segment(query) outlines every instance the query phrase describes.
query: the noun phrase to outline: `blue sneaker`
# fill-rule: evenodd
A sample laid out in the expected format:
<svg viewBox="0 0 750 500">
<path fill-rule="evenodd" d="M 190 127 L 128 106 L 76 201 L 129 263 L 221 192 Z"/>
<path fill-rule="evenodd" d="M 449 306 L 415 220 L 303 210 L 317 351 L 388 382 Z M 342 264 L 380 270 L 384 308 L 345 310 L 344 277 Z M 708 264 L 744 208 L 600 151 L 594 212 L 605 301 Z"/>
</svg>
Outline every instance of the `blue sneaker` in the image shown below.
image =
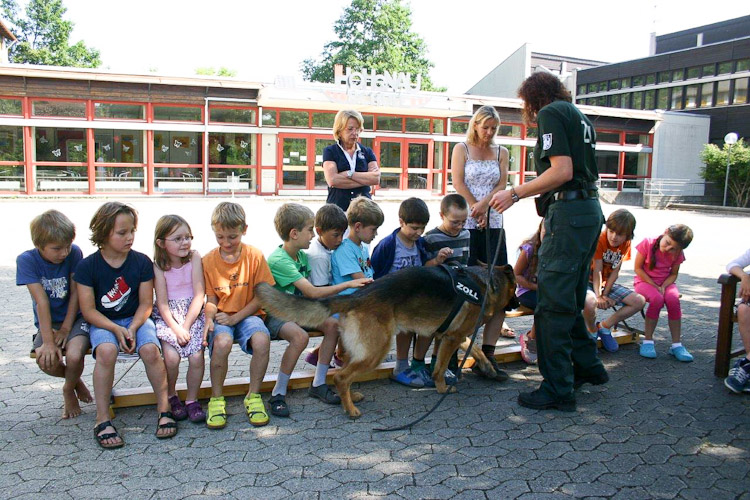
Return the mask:
<svg viewBox="0 0 750 500">
<path fill-rule="evenodd" d="M 420 388 L 424 387 L 424 383 L 422 379 L 418 373 L 414 372 L 411 368 L 408 368 L 396 375 L 391 375 L 391 380 L 408 387 L 415 388 Z"/>
<path fill-rule="evenodd" d="M 746 367 L 750 369 L 750 363 L 742 363 L 742 359 L 740 357 L 729 372 L 729 376 L 724 381 L 725 386 L 736 393 L 745 392 L 750 392 L 750 373 L 744 368 Z"/>
<path fill-rule="evenodd" d="M 412 371 L 419 377 L 423 384 L 423 387 L 434 388 L 435 384 L 430 372 L 427 368 L 423 363 L 422 365 Z"/>
<path fill-rule="evenodd" d="M 457 384 L 458 380 L 457 376 L 450 370 L 446 369 L 444 376 L 445 383 L 450 386 L 455 385 Z"/>
<path fill-rule="evenodd" d="M 693 362 L 693 357 L 687 350 L 684 346 L 679 346 L 677 347 L 671 347 L 669 350 L 669 354 L 674 356 L 678 360 L 682 362 Z"/>
<path fill-rule="evenodd" d="M 598 323 L 598 338 L 601 340 L 603 348 L 607 351 L 612 353 L 618 351 L 619 345 L 612 335 L 610 329 L 602 327 Z"/>
<path fill-rule="evenodd" d="M 650 343 L 648 344 L 644 343 L 640 345 L 640 350 L 639 352 L 641 356 L 652 359 L 657 357 L 654 344 Z"/>
</svg>

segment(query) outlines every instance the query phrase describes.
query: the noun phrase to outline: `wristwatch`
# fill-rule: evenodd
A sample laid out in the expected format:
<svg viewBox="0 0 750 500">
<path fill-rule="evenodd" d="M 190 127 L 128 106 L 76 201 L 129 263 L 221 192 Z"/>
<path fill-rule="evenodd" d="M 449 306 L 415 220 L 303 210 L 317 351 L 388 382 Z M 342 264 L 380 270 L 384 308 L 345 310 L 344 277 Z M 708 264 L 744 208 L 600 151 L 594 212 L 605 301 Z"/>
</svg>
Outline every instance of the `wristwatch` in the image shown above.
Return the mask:
<svg viewBox="0 0 750 500">
<path fill-rule="evenodd" d="M 514 203 L 518 202 L 520 199 L 513 187 L 512 187 L 510 191 L 511 195 L 511 198 Z"/>
<path fill-rule="evenodd" d="M 349 170 L 348 172 L 347 170 L 347 176 L 350 180 L 353 176 L 354 172 L 353 170 Z"/>
</svg>

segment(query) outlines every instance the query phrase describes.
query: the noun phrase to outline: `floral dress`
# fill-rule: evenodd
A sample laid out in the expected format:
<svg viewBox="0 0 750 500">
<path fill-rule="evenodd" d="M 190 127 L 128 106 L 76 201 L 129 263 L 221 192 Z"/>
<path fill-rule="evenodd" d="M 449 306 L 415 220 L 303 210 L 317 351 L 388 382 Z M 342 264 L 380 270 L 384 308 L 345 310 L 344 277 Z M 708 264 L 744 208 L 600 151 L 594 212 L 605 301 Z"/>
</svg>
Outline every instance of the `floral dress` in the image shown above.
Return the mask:
<svg viewBox="0 0 750 500">
<path fill-rule="evenodd" d="M 464 181 L 467 187 L 476 200 L 479 201 L 488 195 L 501 179 L 499 158 L 500 148 L 498 145 L 498 158 L 491 160 L 477 160 L 471 159 L 468 147 L 465 142 L 463 144 L 466 150 L 466 159 L 464 169 Z M 489 227 L 493 229 L 498 229 L 503 227 L 503 215 L 493 210 L 490 213 Z M 465 229 L 478 229 L 477 222 L 471 215 L 466 222 Z"/>
</svg>

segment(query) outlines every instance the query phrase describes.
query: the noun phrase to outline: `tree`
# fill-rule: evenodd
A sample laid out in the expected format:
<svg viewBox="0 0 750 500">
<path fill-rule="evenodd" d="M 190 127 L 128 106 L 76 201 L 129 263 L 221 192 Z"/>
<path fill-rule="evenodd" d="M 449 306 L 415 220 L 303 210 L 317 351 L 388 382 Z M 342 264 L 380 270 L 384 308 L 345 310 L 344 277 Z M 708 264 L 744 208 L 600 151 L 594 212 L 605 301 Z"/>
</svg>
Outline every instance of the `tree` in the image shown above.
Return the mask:
<svg viewBox="0 0 750 500">
<path fill-rule="evenodd" d="M 195 69 L 196 75 L 209 76 L 219 76 L 234 77 L 237 75 L 237 71 L 221 66 L 217 72 L 215 68 L 211 67 L 200 67 Z"/>
<path fill-rule="evenodd" d="M 43 65 L 85 67 L 99 67 L 101 63 L 98 50 L 87 47 L 82 40 L 70 46 L 70 36 L 75 23 L 62 19 L 67 10 L 62 4 L 62 0 L 30 0 L 25 9 L 25 15 L 21 16 L 17 0 L 2 0 L 2 8 L 6 17 L 20 32 L 13 32 L 19 41 L 11 49 L 9 55 L 11 62 Z"/>
<path fill-rule="evenodd" d="M 304 80 L 332 83 L 334 79 L 334 64 L 341 64 L 354 70 L 367 69 L 374 69 L 381 75 L 385 70 L 394 73 L 402 72 L 409 73 L 414 77 L 421 74 L 422 89 L 441 91 L 446 89 L 434 87 L 428 73 L 435 65 L 426 58 L 427 46 L 418 34 L 411 32 L 412 24 L 410 7 L 402 4 L 400 0 L 353 0 L 333 26 L 338 39 L 325 44 L 320 60 L 306 59 L 301 64 Z"/>
<path fill-rule="evenodd" d="M 731 147 L 731 155 L 729 159 L 730 167 L 728 189 L 730 200 L 734 201 L 734 205 L 740 207 L 747 207 L 750 202 L 750 148 L 743 139 L 741 139 Z M 701 176 L 707 181 L 713 182 L 723 189 L 725 184 L 727 160 L 729 153 L 729 145 L 725 143 L 722 149 L 713 144 L 706 144 L 701 154 L 701 160 L 706 164 L 701 170 Z"/>
</svg>

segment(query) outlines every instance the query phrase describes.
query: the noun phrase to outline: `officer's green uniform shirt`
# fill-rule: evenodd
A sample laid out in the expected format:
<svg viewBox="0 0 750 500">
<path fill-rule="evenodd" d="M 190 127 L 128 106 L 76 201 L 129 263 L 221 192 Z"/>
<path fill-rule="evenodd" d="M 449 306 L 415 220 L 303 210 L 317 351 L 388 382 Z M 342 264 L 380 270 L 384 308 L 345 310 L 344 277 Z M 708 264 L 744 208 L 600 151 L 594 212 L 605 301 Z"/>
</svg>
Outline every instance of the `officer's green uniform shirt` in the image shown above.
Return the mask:
<svg viewBox="0 0 750 500">
<path fill-rule="evenodd" d="M 307 256 L 303 249 L 298 252 L 296 261 L 285 251 L 281 245 L 269 255 L 268 264 L 275 281 L 275 287 L 283 292 L 292 294 L 301 295 L 301 292 L 292 284 L 302 278 L 308 278 L 310 273 Z"/>
<path fill-rule="evenodd" d="M 595 183 L 598 178 L 598 171 L 595 158 L 595 149 L 596 137 L 594 128 L 590 121 L 573 105 L 566 101 L 558 100 L 542 108 L 537 115 L 538 137 L 534 150 L 534 157 L 538 175 L 550 168 L 550 156 L 568 156 L 572 158 L 574 172 L 571 180 L 556 189 L 558 191 L 582 189 L 588 184 Z"/>
</svg>

